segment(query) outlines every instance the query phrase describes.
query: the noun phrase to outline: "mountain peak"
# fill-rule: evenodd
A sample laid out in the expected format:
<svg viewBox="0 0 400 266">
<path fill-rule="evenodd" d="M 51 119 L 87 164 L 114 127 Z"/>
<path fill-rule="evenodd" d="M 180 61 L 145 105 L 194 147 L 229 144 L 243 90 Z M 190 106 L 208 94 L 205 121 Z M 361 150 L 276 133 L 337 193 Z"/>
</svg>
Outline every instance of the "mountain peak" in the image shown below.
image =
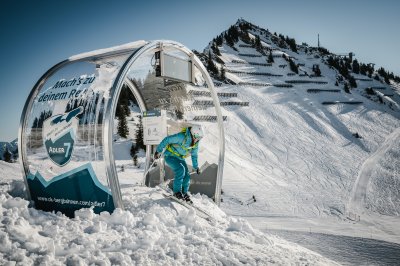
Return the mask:
<svg viewBox="0 0 400 266">
<path fill-rule="evenodd" d="M 241 23 L 250 23 L 251 25 L 251 23 L 247 21 L 241 17 L 237 20 L 236 25 L 239 25 Z"/>
</svg>

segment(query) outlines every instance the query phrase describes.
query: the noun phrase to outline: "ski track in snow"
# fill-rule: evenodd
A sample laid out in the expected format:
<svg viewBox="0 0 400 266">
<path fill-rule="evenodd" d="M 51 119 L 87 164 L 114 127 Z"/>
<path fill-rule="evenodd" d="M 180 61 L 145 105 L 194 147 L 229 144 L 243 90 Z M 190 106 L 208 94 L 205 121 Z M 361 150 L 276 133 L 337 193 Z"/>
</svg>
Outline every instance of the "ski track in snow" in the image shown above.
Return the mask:
<svg viewBox="0 0 400 266">
<path fill-rule="evenodd" d="M 363 160 L 368 157 L 369 151 L 377 148 L 376 144 L 382 140 L 382 133 L 391 131 L 399 124 L 398 113 L 389 112 L 355 93 L 348 95 L 342 93 L 338 94 L 320 95 L 307 93 L 305 89 L 316 87 L 315 85 L 297 84 L 293 88 L 283 89 L 271 87 L 227 86 L 218 87 L 218 91 L 238 92 L 240 100 L 250 102 L 250 107 L 239 108 L 235 107 L 225 107 L 225 115 L 228 115 L 228 120 L 225 124 L 228 143 L 227 148 L 228 167 L 238 165 L 243 168 L 241 176 L 235 177 L 232 170 L 224 169 L 228 174 L 224 181 L 225 190 L 232 196 L 239 194 L 236 188 L 246 187 L 245 197 L 251 193 L 268 202 L 268 206 L 275 206 L 275 212 L 294 212 L 309 215 L 330 215 L 331 210 L 339 210 L 345 216 L 345 206 L 351 192 L 351 188 Z M 229 63 L 232 59 L 244 61 L 263 62 L 261 57 L 252 58 L 240 57 L 239 53 L 248 54 L 255 53 L 253 48 L 236 47 L 240 50 L 235 51 L 224 45 L 220 49 L 222 54 L 220 58 L 226 62 L 226 67 L 237 71 L 281 73 L 285 74 L 284 70 L 276 68 L 286 60 L 277 57 L 272 67 L 267 67 Z M 226 72 L 232 80 L 240 81 L 277 83 L 285 81 L 285 76 L 273 78 L 260 76 L 238 75 Z M 347 106 L 343 104 L 326 107 L 320 104 L 323 100 L 362 101 L 366 103 L 362 106 Z M 325 77 L 321 79 L 330 81 L 317 87 L 330 89 L 335 80 L 336 73 L 322 65 Z M 359 132 L 365 139 L 360 140 L 353 137 L 353 132 Z M 294 54 L 301 61 L 307 61 L 302 54 Z M 235 178 L 243 179 L 242 183 Z M 291 55 L 291 51 L 286 52 Z"/>
<path fill-rule="evenodd" d="M 299 63 L 306 63 L 304 69 L 310 72 L 313 63 L 319 64 L 324 76 L 316 79 L 325 80 L 329 84 L 295 84 L 293 88 L 277 88 L 272 86 L 224 85 L 217 88 L 218 92 L 236 92 L 240 101 L 249 101 L 250 107 L 223 107 L 223 114 L 228 116 L 225 126 L 227 144 L 223 186 L 224 192 L 222 209 L 233 215 L 268 217 L 273 215 L 288 217 L 296 216 L 316 219 L 315 225 L 321 217 L 330 217 L 346 223 L 347 215 L 351 209 L 347 206 L 357 179 L 363 169 L 362 165 L 383 143 L 387 135 L 400 126 L 400 114 L 398 109 L 390 109 L 387 105 L 377 104 L 361 95 L 365 87 L 383 85 L 376 81 L 357 81 L 360 89 L 353 89 L 351 94 L 341 93 L 308 93 L 306 89 L 342 89 L 334 85 L 337 73 L 317 59 L 301 53 L 297 54 L 284 49 L 287 54 L 294 56 Z M 289 68 L 278 68 L 279 64 L 288 64 L 283 58 L 274 58 L 275 62 L 269 67 L 232 63 L 232 60 L 265 63 L 265 57 L 245 57 L 238 54 L 255 54 L 254 49 L 236 46 L 238 52 L 225 45 L 219 47 L 226 68 L 237 71 L 279 73 L 282 77 L 272 77 L 245 75 L 226 72 L 227 77 L 236 82 L 249 82 L 274 84 L 283 83 L 288 79 L 310 79 L 296 76 L 289 78 L 284 74 L 291 72 Z M 380 223 L 370 211 L 363 211 L 361 224 L 369 226 L 373 223 L 377 230 L 388 235 L 380 237 L 378 233 L 374 236 L 382 239 L 389 238 L 393 241 L 398 242 L 399 231 L 392 228 L 392 222 Z M 371 210 L 384 205 L 379 199 L 384 191 L 381 186 L 364 187 Z M 389 189 L 390 196 L 384 199 L 392 205 L 390 214 L 398 214 L 394 210 L 400 198 L 400 194 L 393 189 Z M 363 105 L 322 105 L 322 101 L 361 101 Z M 386 183 L 395 188 L 398 181 L 390 176 L 397 172 L 385 163 L 385 168 L 392 172 L 386 174 Z M 250 205 L 244 204 L 253 194 L 258 200 Z M 297 230 L 308 230 L 307 222 L 304 222 Z M 353 235 L 353 228 L 340 233 Z M 380 208 L 381 214 L 389 214 L 388 209 Z M 354 138 L 353 133 L 361 135 L 362 139 Z M 392 98 L 399 103 L 400 98 L 396 95 Z M 326 232 L 326 228 L 320 225 L 321 232 Z"/>
<path fill-rule="evenodd" d="M 400 215 L 400 210 L 399 205 L 400 201 L 399 197 L 400 193 L 399 188 L 400 169 L 397 163 L 400 157 L 399 150 L 400 128 L 398 128 L 388 136 L 381 146 L 363 163 L 352 193 L 349 203 L 349 209 L 356 213 L 360 214 L 364 212 L 363 208 L 367 206 L 373 210 L 383 214 Z"/>
<path fill-rule="evenodd" d="M 378 150 L 373 153 L 367 160 L 365 160 L 362 166 L 356 182 L 355 181 L 354 191 L 350 200 L 350 208 L 355 211 L 359 212 L 364 205 L 366 196 L 367 188 L 368 183 L 373 173 L 373 170 L 379 162 L 378 162 L 390 149 L 394 147 L 394 145 L 400 141 L 400 127 L 387 137 L 385 141 Z"/>
</svg>

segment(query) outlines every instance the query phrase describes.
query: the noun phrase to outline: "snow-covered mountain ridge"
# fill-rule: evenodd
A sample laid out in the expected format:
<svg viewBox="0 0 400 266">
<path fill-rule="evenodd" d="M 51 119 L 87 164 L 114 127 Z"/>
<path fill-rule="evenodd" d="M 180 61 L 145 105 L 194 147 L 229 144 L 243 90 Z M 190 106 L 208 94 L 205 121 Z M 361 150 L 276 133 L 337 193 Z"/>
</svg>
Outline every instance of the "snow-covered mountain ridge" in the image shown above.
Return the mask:
<svg viewBox="0 0 400 266">
<path fill-rule="evenodd" d="M 4 160 L 4 153 L 6 149 L 7 148 L 9 152 L 13 155 L 16 154 L 18 150 L 18 139 L 13 140 L 15 141 L 10 142 L 0 141 L 0 160 Z M 11 159 L 15 159 L 17 158 L 13 158 Z M 15 156 L 11 156 L 13 157 Z"/>
<path fill-rule="evenodd" d="M 400 105 L 399 84 L 389 79 L 390 85 L 384 82 L 384 78 L 376 71 L 365 75 L 353 73 L 353 69 L 339 70 L 328 63 L 337 60 L 341 66 L 351 65 L 348 58 L 341 58 L 324 50 L 304 45 L 296 45 L 297 53 L 290 49 L 291 39 L 280 37 L 240 19 L 236 24 L 213 40 L 200 55 L 214 77 L 218 92 L 238 92 L 238 101 L 249 103 L 249 107 L 224 106 L 224 113 L 229 119 L 225 122 L 227 143 L 226 164 L 224 172 L 224 208 L 232 209 L 232 205 L 238 208 L 237 212 L 261 215 L 277 214 L 318 217 L 333 216 L 344 219 L 351 214 L 367 211 L 365 207 L 381 214 L 400 216 L 400 174 L 396 162 L 400 161 L 396 148 L 400 138 L 397 134 L 391 135 L 400 125 Z M 369 167 L 366 174 L 364 162 L 380 148 L 386 139 L 388 148 L 373 160 L 381 162 Z M 238 204 L 249 200 L 254 195 L 257 200 L 251 207 Z M 369 177 L 357 182 L 360 172 Z M 214 60 L 210 64 L 209 55 Z"/>
</svg>

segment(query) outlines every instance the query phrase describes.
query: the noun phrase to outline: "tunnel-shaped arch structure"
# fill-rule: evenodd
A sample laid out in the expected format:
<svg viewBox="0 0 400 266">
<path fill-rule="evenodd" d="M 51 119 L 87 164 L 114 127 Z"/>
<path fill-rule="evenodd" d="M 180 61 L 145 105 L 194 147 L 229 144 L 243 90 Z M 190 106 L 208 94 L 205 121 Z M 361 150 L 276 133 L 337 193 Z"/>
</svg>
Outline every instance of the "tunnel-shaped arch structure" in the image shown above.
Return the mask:
<svg viewBox="0 0 400 266">
<path fill-rule="evenodd" d="M 122 181 L 138 175 L 150 185 L 152 175 L 159 173 L 157 178 L 161 183 L 170 170 L 162 164 L 155 170 L 149 169 L 155 148 L 163 137 L 176 133 L 194 124 L 201 124 L 206 130 L 206 135 L 199 147 L 199 163 L 214 180 L 213 191 L 209 195 L 219 204 L 220 198 L 224 157 L 224 136 L 222 116 L 217 95 L 214 89 L 212 80 L 198 57 L 190 50 L 177 42 L 169 41 L 139 41 L 116 47 L 99 50 L 74 56 L 54 66 L 43 75 L 33 88 L 26 102 L 21 118 L 19 137 L 20 161 L 22 165 L 28 196 L 34 203 L 37 208 L 49 211 L 60 211 L 72 217 L 76 209 L 93 207 L 95 212 L 107 211 L 112 212 L 116 207 L 123 208 L 120 185 Z M 128 135 L 121 136 L 120 129 L 123 118 L 116 116 L 123 100 L 128 102 Z M 131 146 L 137 147 L 139 158 L 139 166 L 123 156 Z M 145 146 L 140 149 L 135 133 L 142 128 Z M 128 90 L 133 99 L 128 100 L 124 99 L 123 90 Z M 198 182 L 198 186 L 208 182 Z"/>
</svg>

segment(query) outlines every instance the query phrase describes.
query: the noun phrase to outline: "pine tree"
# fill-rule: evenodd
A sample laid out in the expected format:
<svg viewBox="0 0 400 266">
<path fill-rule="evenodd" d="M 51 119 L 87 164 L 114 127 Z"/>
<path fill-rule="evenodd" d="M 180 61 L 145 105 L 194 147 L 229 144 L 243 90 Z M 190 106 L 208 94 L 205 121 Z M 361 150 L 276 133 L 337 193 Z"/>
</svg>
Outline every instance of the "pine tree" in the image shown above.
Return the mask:
<svg viewBox="0 0 400 266">
<path fill-rule="evenodd" d="M 297 53 L 297 47 L 295 39 L 290 38 L 287 36 L 285 40 L 286 42 L 289 46 L 292 51 Z"/>
<path fill-rule="evenodd" d="M 341 73 L 343 77 L 347 78 L 349 76 L 349 72 L 348 69 L 346 65 L 343 61 L 341 61 L 339 69 L 340 75 Z"/>
<path fill-rule="evenodd" d="M 138 166 L 138 157 L 136 153 L 133 157 L 133 160 L 134 166 Z"/>
<path fill-rule="evenodd" d="M 278 43 L 278 47 L 281 48 L 286 48 L 286 44 L 284 40 L 285 39 L 279 39 Z"/>
<path fill-rule="evenodd" d="M 211 51 L 209 51 L 209 54 L 207 64 L 207 69 L 209 72 L 215 74 L 213 75 L 218 75 L 218 69 L 214 62 L 213 62 L 211 54 Z"/>
<path fill-rule="evenodd" d="M 261 41 L 259 35 L 256 35 L 255 38 L 255 47 L 256 49 L 261 51 L 263 47 L 262 46 Z"/>
<path fill-rule="evenodd" d="M 136 132 L 136 145 L 137 149 L 145 149 L 144 141 L 143 128 L 142 118 L 143 117 L 139 116 L 139 123 Z"/>
<path fill-rule="evenodd" d="M 133 159 L 134 155 L 136 155 L 137 153 L 136 145 L 132 143 L 132 145 L 130 149 L 130 154 Z"/>
<path fill-rule="evenodd" d="M 223 66 L 221 64 L 220 71 L 220 80 L 224 81 L 226 77 L 225 74 L 225 70 Z"/>
<path fill-rule="evenodd" d="M 134 164 L 134 166 L 137 166 L 137 153 L 138 151 L 135 145 L 133 143 L 130 150 L 130 154 L 133 160 Z"/>
<path fill-rule="evenodd" d="M 375 91 L 370 87 L 369 87 L 365 89 L 365 92 L 369 95 L 376 95 Z"/>
<path fill-rule="evenodd" d="M 321 71 L 318 64 L 314 64 L 313 67 L 313 71 L 316 77 L 317 75 L 318 77 L 321 76 Z"/>
<path fill-rule="evenodd" d="M 230 35 L 225 33 L 224 37 L 226 41 L 227 44 L 232 47 L 234 46 L 234 41 L 233 41 L 231 36 Z"/>
<path fill-rule="evenodd" d="M 12 153 L 13 160 L 16 161 L 18 160 L 19 155 L 18 148 L 16 148 Z"/>
<path fill-rule="evenodd" d="M 355 60 L 357 59 L 353 60 L 352 66 L 353 70 L 354 73 L 359 74 L 360 72 L 360 66 L 357 60 Z"/>
<path fill-rule="evenodd" d="M 293 72 L 298 74 L 298 67 L 293 60 L 289 58 L 289 62 L 290 68 Z"/>
<path fill-rule="evenodd" d="M 357 88 L 357 84 L 355 78 L 354 77 L 350 75 L 348 79 L 351 87 L 353 88 Z"/>
<path fill-rule="evenodd" d="M 130 116 L 131 111 L 130 113 L 129 103 L 127 104 L 122 105 L 124 112 L 126 117 Z"/>
<path fill-rule="evenodd" d="M 119 135 L 124 138 L 128 138 L 127 137 L 129 133 L 129 130 L 127 125 L 127 121 L 125 112 L 121 112 L 120 116 L 117 118 L 119 119 L 118 126 L 117 130 Z"/>
<path fill-rule="evenodd" d="M 131 94 L 130 90 L 127 86 L 123 86 L 120 93 L 117 105 L 116 116 L 118 116 L 118 118 L 121 114 L 121 112 L 124 112 L 126 116 L 130 116 L 130 114 L 129 101 L 133 98 Z"/>
<path fill-rule="evenodd" d="M 386 71 L 382 66 L 379 70 L 378 68 L 378 73 L 380 76 L 385 77 L 387 73 L 386 72 Z"/>
<path fill-rule="evenodd" d="M 217 45 L 216 46 L 215 38 L 214 41 L 212 43 L 211 48 L 214 54 L 219 55 L 217 56 L 221 56 L 221 54 Z"/>
<path fill-rule="evenodd" d="M 361 63 L 359 69 L 360 74 L 365 75 L 367 75 L 367 71 L 371 70 L 370 69 L 367 65 Z"/>
<path fill-rule="evenodd" d="M 352 66 L 350 60 L 346 58 L 345 63 L 347 69 L 350 70 L 352 69 Z"/>
<path fill-rule="evenodd" d="M 218 46 L 222 46 L 223 42 L 223 38 L 222 34 L 220 35 L 216 38 L 216 45 Z"/>
<path fill-rule="evenodd" d="M 6 144 L 4 145 L 5 149 L 3 155 L 3 160 L 6 162 L 11 163 L 12 161 L 11 162 L 12 155 L 8 148 Z"/>
<path fill-rule="evenodd" d="M 238 30 L 235 26 L 231 26 L 228 30 L 228 35 L 230 36 L 233 43 L 231 46 L 233 46 L 234 42 L 238 42 L 239 38 L 239 34 Z"/>
<path fill-rule="evenodd" d="M 122 114 L 124 111 L 121 105 L 117 103 L 116 111 L 115 116 L 119 118 Z"/>
<path fill-rule="evenodd" d="M 182 120 L 184 116 L 183 117 L 184 114 L 181 110 L 177 109 L 175 111 L 175 115 L 177 120 Z"/>
<path fill-rule="evenodd" d="M 274 63 L 274 60 L 272 55 L 272 51 L 270 51 L 268 58 L 268 63 Z"/>
<path fill-rule="evenodd" d="M 34 128 L 38 128 L 38 123 L 39 121 L 37 117 L 34 119 L 34 121 L 32 127 Z"/>
<path fill-rule="evenodd" d="M 344 88 L 345 92 L 350 94 L 350 90 L 348 85 L 349 84 L 345 83 Z"/>
</svg>

